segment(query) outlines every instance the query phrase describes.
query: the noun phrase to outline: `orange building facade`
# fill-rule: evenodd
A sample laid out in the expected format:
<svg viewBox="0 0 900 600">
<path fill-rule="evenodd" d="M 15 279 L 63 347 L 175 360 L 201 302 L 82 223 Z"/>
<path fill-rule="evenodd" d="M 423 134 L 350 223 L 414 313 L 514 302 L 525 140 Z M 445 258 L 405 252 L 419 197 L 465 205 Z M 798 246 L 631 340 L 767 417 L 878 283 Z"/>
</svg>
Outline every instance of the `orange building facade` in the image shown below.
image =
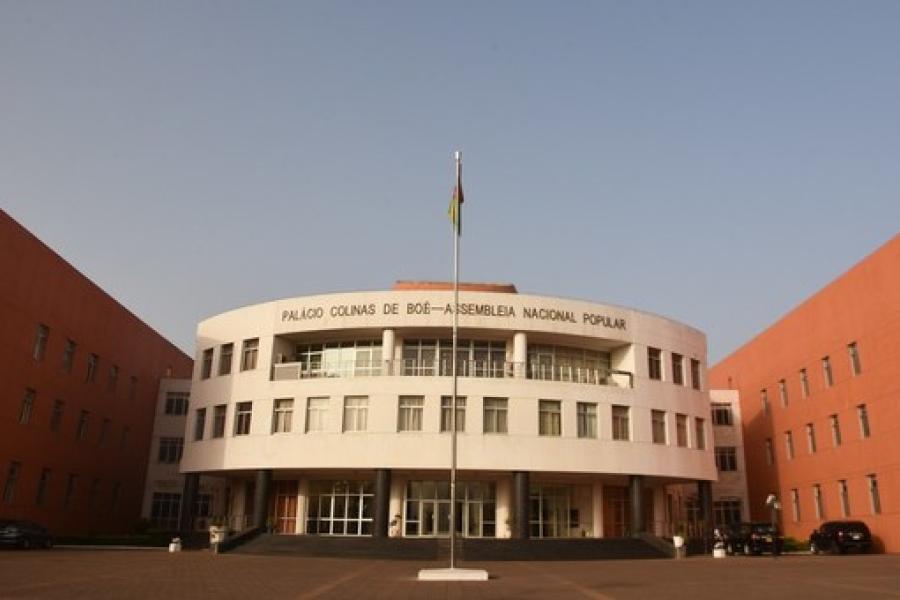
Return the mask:
<svg viewBox="0 0 900 600">
<path fill-rule="evenodd" d="M 193 361 L 75 269 L 5 213 L 0 210 L 0 518 L 30 519 L 45 526 L 56 536 L 129 531 L 139 518 L 159 380 L 162 376 L 190 377 Z"/>
<path fill-rule="evenodd" d="M 868 524 L 879 546 L 889 552 L 900 552 L 900 361 L 900 236 L 897 236 L 708 371 L 711 388 L 732 388 L 740 391 L 751 514 L 755 521 L 772 518 L 765 504 L 768 494 L 775 493 L 783 506 L 779 518 L 786 534 L 803 541 L 823 520 L 862 520 Z"/>
</svg>

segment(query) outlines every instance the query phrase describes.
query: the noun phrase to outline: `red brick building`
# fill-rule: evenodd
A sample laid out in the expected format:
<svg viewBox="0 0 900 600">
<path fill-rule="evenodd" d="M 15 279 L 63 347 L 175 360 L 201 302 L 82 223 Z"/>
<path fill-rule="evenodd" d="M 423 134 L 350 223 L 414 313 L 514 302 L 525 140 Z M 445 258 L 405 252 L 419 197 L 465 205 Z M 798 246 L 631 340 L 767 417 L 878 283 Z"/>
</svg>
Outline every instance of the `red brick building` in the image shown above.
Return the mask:
<svg viewBox="0 0 900 600">
<path fill-rule="evenodd" d="M 781 520 L 786 534 L 802 540 L 822 521 L 849 519 L 866 521 L 887 552 L 900 552 L 900 301 L 900 235 L 870 255 L 708 371 L 711 388 L 732 388 L 740 391 L 751 513 L 754 519 L 767 520 L 766 496 L 774 492 L 782 502 Z"/>
<path fill-rule="evenodd" d="M 139 517 L 159 379 L 163 376 L 191 377 L 192 360 L 130 312 L 6 214 L 0 210 L 0 518 L 23 518 L 46 525 L 54 535 L 78 535 L 94 532 L 125 532 L 134 526 Z"/>
</svg>

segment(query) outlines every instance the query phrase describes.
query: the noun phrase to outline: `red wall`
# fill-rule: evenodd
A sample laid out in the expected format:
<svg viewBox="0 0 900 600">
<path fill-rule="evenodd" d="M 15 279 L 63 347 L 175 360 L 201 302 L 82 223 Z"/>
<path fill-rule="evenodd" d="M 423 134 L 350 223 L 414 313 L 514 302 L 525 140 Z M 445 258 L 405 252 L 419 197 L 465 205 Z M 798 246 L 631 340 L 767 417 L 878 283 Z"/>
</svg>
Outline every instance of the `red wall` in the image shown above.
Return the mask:
<svg viewBox="0 0 900 600">
<path fill-rule="evenodd" d="M 24 518 L 44 524 L 57 536 L 98 532 L 122 532 L 132 529 L 139 517 L 159 379 L 169 371 L 174 377 L 191 377 L 192 360 L 122 306 L 0 210 L 0 417 L 0 517 Z M 23 464 L 11 504 L 3 501 L 2 496 L 11 460 Z M 38 323 L 49 326 L 49 339 L 42 361 L 32 358 Z M 29 423 L 18 422 L 26 387 L 38 392 Z M 71 374 L 62 372 L 63 350 L 68 338 L 78 343 Z M 57 399 L 66 402 L 61 425 L 57 433 L 50 430 L 52 407 Z M 42 507 L 36 504 L 38 482 L 43 468 L 52 470 Z M 62 507 L 69 474 L 77 474 L 77 483 L 70 508 Z M 77 423 L 82 409 L 90 412 L 86 439 L 76 440 Z M 95 382 L 86 382 L 87 362 L 90 352 L 100 356 Z M 120 370 L 115 390 L 109 390 L 109 369 L 114 363 Z M 102 420 L 111 421 L 104 445 L 99 444 Z M 95 478 L 100 482 L 93 509 L 90 505 L 90 489 Z M 121 484 L 117 508 L 112 507 L 114 482 Z M 136 391 L 132 398 L 129 392 L 131 376 L 137 377 Z M 123 448 L 122 434 L 125 427 L 130 430 Z"/>
<path fill-rule="evenodd" d="M 900 552 L 900 236 L 896 237 L 710 370 L 710 388 L 732 388 L 740 391 L 752 518 L 768 519 L 764 504 L 767 493 L 777 493 L 783 504 L 782 521 L 786 534 L 804 540 L 822 520 L 816 518 L 812 485 L 818 483 L 822 490 L 826 520 L 842 520 L 838 480 L 848 481 L 851 518 L 866 521 L 887 551 Z M 882 510 L 880 516 L 872 513 L 866 475 L 877 474 Z M 871 436 L 862 438 L 856 409 L 861 403 L 868 408 Z M 861 359 L 861 375 L 852 375 L 847 346 L 856 341 Z M 838 414 L 843 442 L 838 448 L 833 444 L 829 415 Z M 799 489 L 801 520 L 794 523 L 789 490 Z M 814 423 L 818 452 L 809 454 L 805 424 Z M 835 385 L 826 387 L 821 359 L 830 356 Z M 809 374 L 810 396 L 802 399 L 799 371 L 804 367 Z M 784 435 L 788 429 L 793 432 L 795 459 L 787 460 Z M 772 438 L 776 456 L 774 466 L 766 464 L 765 438 Z M 786 379 L 789 403 L 786 408 L 781 405 L 778 380 Z M 769 416 L 762 415 L 761 389 L 767 389 L 771 411 Z"/>
</svg>

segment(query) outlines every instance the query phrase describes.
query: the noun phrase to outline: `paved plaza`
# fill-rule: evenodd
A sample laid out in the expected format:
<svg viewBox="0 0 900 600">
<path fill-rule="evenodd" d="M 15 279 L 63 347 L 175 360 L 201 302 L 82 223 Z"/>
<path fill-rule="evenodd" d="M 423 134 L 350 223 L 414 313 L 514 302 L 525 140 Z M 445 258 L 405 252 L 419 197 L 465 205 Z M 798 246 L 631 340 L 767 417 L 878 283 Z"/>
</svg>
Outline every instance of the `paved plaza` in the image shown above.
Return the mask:
<svg viewBox="0 0 900 600">
<path fill-rule="evenodd" d="M 418 598 L 489 598 L 702 599 L 763 598 L 767 600 L 807 598 L 900 598 L 900 555 L 745 557 L 718 559 L 700 557 L 683 560 L 639 560 L 560 562 L 495 562 L 472 565 L 488 569 L 492 578 L 486 583 L 428 583 L 414 580 L 418 568 L 445 565 L 427 562 L 242 555 L 216 555 L 202 550 L 173 554 L 157 551 L 55 549 L 51 551 L 0 551 L 0 598 L 97 599 L 138 600 L 144 598 L 186 599 L 339 598 L 389 599 Z"/>
</svg>

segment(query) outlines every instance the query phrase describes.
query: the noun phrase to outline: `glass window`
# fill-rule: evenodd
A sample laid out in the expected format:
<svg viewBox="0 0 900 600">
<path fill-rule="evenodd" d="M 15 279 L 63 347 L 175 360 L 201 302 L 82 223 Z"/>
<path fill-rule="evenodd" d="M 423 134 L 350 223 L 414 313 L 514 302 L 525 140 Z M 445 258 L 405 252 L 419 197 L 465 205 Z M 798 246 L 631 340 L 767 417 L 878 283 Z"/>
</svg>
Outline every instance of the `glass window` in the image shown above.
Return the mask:
<svg viewBox="0 0 900 600">
<path fill-rule="evenodd" d="M 441 415 L 440 432 L 449 432 L 451 429 L 452 396 L 441 396 Z M 465 432 L 465 426 L 466 397 L 457 396 L 456 401 L 456 428 L 457 432 Z"/>
<path fill-rule="evenodd" d="M 827 356 L 822 358 L 823 378 L 825 387 L 831 387 L 833 384 L 833 375 L 830 362 L 830 358 Z"/>
<path fill-rule="evenodd" d="M 117 365 L 111 365 L 109 369 L 107 387 L 107 391 L 111 392 L 115 392 L 119 375 L 119 369 Z"/>
<path fill-rule="evenodd" d="M 817 448 L 816 445 L 815 431 L 814 426 L 811 422 L 806 425 L 806 430 L 808 446 L 808 450 L 810 454 L 815 453 Z"/>
<path fill-rule="evenodd" d="M 43 468 L 39 479 L 36 493 L 35 504 L 38 506 L 43 506 L 46 498 L 46 491 L 49 484 L 51 471 L 49 468 Z"/>
<path fill-rule="evenodd" d="M 99 362 L 99 358 L 97 354 L 92 353 L 88 355 L 87 363 L 87 367 L 86 371 L 85 382 L 94 382 L 96 378 L 96 373 L 98 368 Z"/>
<path fill-rule="evenodd" d="M 539 400 L 539 435 L 546 436 L 561 436 L 561 402 L 554 400 Z"/>
<path fill-rule="evenodd" d="M 505 398 L 484 398 L 483 405 L 483 433 L 507 433 L 507 412 L 508 400 Z"/>
<path fill-rule="evenodd" d="M 371 482 L 349 481 L 310 481 L 309 505 L 306 530 L 308 534 L 315 534 L 349 536 L 372 535 L 374 510 L 374 487 Z"/>
<path fill-rule="evenodd" d="M 19 420 L 19 424 L 27 424 L 30 422 L 33 411 L 36 394 L 35 390 L 28 388 L 25 391 L 20 411 Z"/>
<path fill-rule="evenodd" d="M 614 405 L 611 407 L 612 417 L 612 436 L 613 440 L 627 441 L 630 440 L 630 410 L 628 406 Z"/>
<path fill-rule="evenodd" d="M 307 401 L 306 432 L 310 432 L 325 431 L 326 427 L 326 421 L 329 399 L 326 397 L 310 397 Z"/>
<path fill-rule="evenodd" d="M 403 432 L 417 432 L 422 431 L 422 421 L 424 405 L 424 397 L 420 396 L 400 396 L 398 410 L 398 431 Z"/>
<path fill-rule="evenodd" d="M 857 406 L 858 419 L 859 421 L 861 438 L 866 438 L 870 437 L 870 426 L 866 404 L 861 404 Z"/>
<path fill-rule="evenodd" d="M 842 444 L 842 440 L 840 428 L 839 418 L 837 414 L 832 414 L 830 417 L 830 421 L 833 443 L 836 448 Z"/>
<path fill-rule="evenodd" d="M 868 474 L 867 479 L 871 506 L 873 514 L 881 514 L 881 508 L 880 495 L 877 478 L 875 474 Z"/>
<path fill-rule="evenodd" d="M 687 416 L 683 414 L 676 414 L 676 442 L 678 447 L 688 447 Z"/>
<path fill-rule="evenodd" d="M 838 490 L 842 514 L 843 517 L 850 517 L 850 512 L 849 493 L 846 480 L 839 480 L 838 485 Z"/>
<path fill-rule="evenodd" d="M 256 368 L 258 355 L 259 343 L 259 338 L 243 340 L 242 356 L 241 359 L 241 371 L 252 370 Z"/>
<path fill-rule="evenodd" d="M 785 445 L 786 455 L 789 460 L 792 460 L 794 457 L 794 451 L 793 440 L 791 431 L 786 431 L 784 435 L 785 439 Z"/>
<path fill-rule="evenodd" d="M 60 429 L 62 421 L 65 403 L 61 400 L 56 399 L 54 403 L 50 421 L 50 427 L 51 431 L 56 432 Z"/>
<path fill-rule="evenodd" d="M 244 435 L 248 435 L 250 432 L 252 413 L 252 402 L 248 401 L 243 402 L 238 402 L 235 407 L 235 415 L 234 434 L 235 436 Z"/>
<path fill-rule="evenodd" d="M 861 374 L 861 365 L 858 348 L 856 342 L 853 342 L 847 345 L 850 364 L 852 376 L 853 374 L 855 376 Z"/>
<path fill-rule="evenodd" d="M 368 339 L 298 345 L 295 350 L 296 354 L 295 359 L 299 366 L 299 378 L 344 377 L 379 375 L 383 372 L 381 341 Z M 296 369 L 296 366 L 284 368 Z"/>
<path fill-rule="evenodd" d="M 597 438 L 597 403 L 577 402 L 577 432 L 579 438 Z"/>
<path fill-rule="evenodd" d="M 691 367 L 691 381 L 693 389 L 699 390 L 701 389 L 700 372 L 700 361 L 696 359 L 691 359 L 690 363 Z"/>
<path fill-rule="evenodd" d="M 779 394 L 782 407 L 788 407 L 788 395 L 786 383 L 786 379 L 782 379 L 778 381 L 779 389 Z"/>
<path fill-rule="evenodd" d="M 89 415 L 89 411 L 81 411 L 76 429 L 76 439 L 80 440 L 84 440 L 86 438 L 87 434 Z"/>
<path fill-rule="evenodd" d="M 21 471 L 21 463 L 17 461 L 11 461 L 8 466 L 6 479 L 3 492 L 3 503 L 10 504 L 14 501 L 16 487 Z"/>
<path fill-rule="evenodd" d="M 817 519 L 825 519 L 825 510 L 824 503 L 821 491 L 821 488 L 819 484 L 813 484 L 813 496 Z"/>
<path fill-rule="evenodd" d="M 699 418 L 695 418 L 695 441 L 694 448 L 701 450 L 705 450 L 705 419 Z"/>
<path fill-rule="evenodd" d="M 733 414 L 731 405 L 728 403 L 711 403 L 711 411 L 713 424 L 717 426 L 733 426 Z"/>
<path fill-rule="evenodd" d="M 799 522 L 801 514 L 800 509 L 800 503 L 799 494 L 798 490 L 795 488 L 791 490 L 791 498 L 792 510 L 793 518 L 794 522 Z"/>
<path fill-rule="evenodd" d="M 206 379 L 210 378 L 212 369 L 214 349 L 210 348 L 204 350 L 202 355 L 201 368 L 201 379 Z"/>
<path fill-rule="evenodd" d="M 772 440 L 770 437 L 765 440 L 766 463 L 770 466 L 774 464 L 774 450 Z"/>
<path fill-rule="evenodd" d="M 275 399 L 273 405 L 273 433 L 287 433 L 292 431 L 292 420 L 294 400 L 287 397 L 287 399 Z"/>
<path fill-rule="evenodd" d="M 190 392 L 167 392 L 165 404 L 165 415 L 185 415 L 188 413 Z"/>
<path fill-rule="evenodd" d="M 38 324 L 33 349 L 33 359 L 36 361 L 41 361 L 44 357 L 49 336 L 49 327 L 42 324 Z"/>
<path fill-rule="evenodd" d="M 714 523 L 719 526 L 739 523 L 742 521 L 741 510 L 741 501 L 737 498 L 724 498 L 713 502 L 713 511 Z"/>
<path fill-rule="evenodd" d="M 770 415 L 770 407 L 768 397 L 767 389 L 763 388 L 760 392 L 762 413 L 765 415 Z"/>
<path fill-rule="evenodd" d="M 181 460 L 183 449 L 183 437 L 161 437 L 158 450 L 158 463 L 176 464 Z"/>
<path fill-rule="evenodd" d="M 66 373 L 70 373 L 74 362 L 74 358 L 76 350 L 76 343 L 70 339 L 68 339 L 65 346 L 62 363 L 62 370 Z"/>
<path fill-rule="evenodd" d="M 177 493 L 168 493 L 154 492 L 152 498 L 150 519 L 154 526 L 160 529 L 172 531 L 177 530 L 180 510 L 181 494 Z"/>
<path fill-rule="evenodd" d="M 213 427 L 212 438 L 219 438 L 224 437 L 227 405 L 214 405 L 213 420 Z"/>
<path fill-rule="evenodd" d="M 735 447 L 725 446 L 717 446 L 714 451 L 715 453 L 715 460 L 717 468 L 720 472 L 730 472 L 737 471 L 737 456 Z"/>
<path fill-rule="evenodd" d="M 203 439 L 205 434 L 206 408 L 200 408 L 195 411 L 194 438 L 195 441 L 199 441 Z"/>
<path fill-rule="evenodd" d="M 666 422 L 665 411 L 657 410 L 652 410 L 651 413 L 652 435 L 652 442 L 655 444 L 666 444 L 667 442 Z"/>
<path fill-rule="evenodd" d="M 234 346 L 233 342 L 227 344 L 223 344 L 220 349 L 220 354 L 218 372 L 218 376 L 230 375 L 232 369 Z"/>
<path fill-rule="evenodd" d="M 809 384 L 807 371 L 805 368 L 800 370 L 801 395 L 805 400 L 809 395 Z"/>
<path fill-rule="evenodd" d="M 661 350 L 658 348 L 648 347 L 648 377 L 653 380 L 661 380 L 662 375 L 661 368 Z"/>
<path fill-rule="evenodd" d="M 63 508 L 69 508 L 71 505 L 75 494 L 77 481 L 77 475 L 73 474 L 69 474 L 67 480 L 63 501 Z"/>
<path fill-rule="evenodd" d="M 367 430 L 368 397 L 364 396 L 348 396 L 344 398 L 343 432 L 359 432 Z"/>
<path fill-rule="evenodd" d="M 528 346 L 528 375 L 530 379 L 553 381 L 560 381 L 606 385 L 610 383 L 611 361 L 610 354 L 606 352 L 563 346 L 532 344 Z"/>
<path fill-rule="evenodd" d="M 672 352 L 671 355 L 673 382 L 678 385 L 683 385 L 684 381 L 683 366 L 683 355 Z"/>
</svg>

